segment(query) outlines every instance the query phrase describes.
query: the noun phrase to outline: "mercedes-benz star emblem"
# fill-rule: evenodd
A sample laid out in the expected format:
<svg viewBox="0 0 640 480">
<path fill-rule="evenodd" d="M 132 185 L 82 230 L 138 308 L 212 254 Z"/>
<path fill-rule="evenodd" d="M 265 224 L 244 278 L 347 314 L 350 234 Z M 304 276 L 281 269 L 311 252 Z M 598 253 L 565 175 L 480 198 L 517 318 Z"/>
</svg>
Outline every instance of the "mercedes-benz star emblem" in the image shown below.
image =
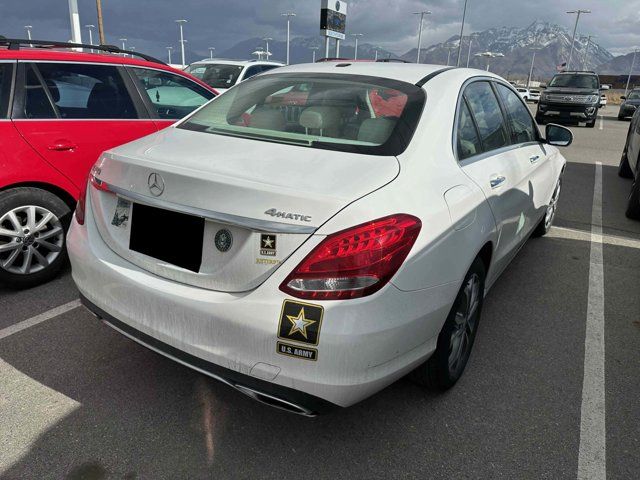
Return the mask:
<svg viewBox="0 0 640 480">
<path fill-rule="evenodd" d="M 163 178 L 160 174 L 154 172 L 149 175 L 148 180 L 148 186 L 150 193 L 154 196 L 160 196 L 164 192 L 165 186 Z"/>
</svg>

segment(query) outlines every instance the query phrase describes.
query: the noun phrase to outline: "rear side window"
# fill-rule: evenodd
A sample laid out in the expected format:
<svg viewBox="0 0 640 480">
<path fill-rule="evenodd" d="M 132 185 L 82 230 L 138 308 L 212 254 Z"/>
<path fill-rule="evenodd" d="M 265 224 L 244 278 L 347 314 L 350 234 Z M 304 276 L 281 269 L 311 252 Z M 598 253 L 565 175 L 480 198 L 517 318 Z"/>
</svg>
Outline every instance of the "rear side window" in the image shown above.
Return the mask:
<svg viewBox="0 0 640 480">
<path fill-rule="evenodd" d="M 254 76 L 262 72 L 263 71 L 262 66 L 258 65 L 248 67 L 244 75 L 243 79 L 245 80 Z"/>
<path fill-rule="evenodd" d="M 495 150 L 510 144 L 503 114 L 493 90 L 488 82 L 476 82 L 471 84 L 465 89 L 464 96 L 468 104 L 477 126 L 484 152 Z"/>
<path fill-rule="evenodd" d="M 153 106 L 157 118 L 174 120 L 182 118 L 214 97 L 213 93 L 194 82 L 179 75 L 152 69 L 132 68 L 134 74 L 138 81 L 140 86 Z"/>
<path fill-rule="evenodd" d="M 0 63 L 0 119 L 8 118 L 8 106 L 9 108 L 13 68 L 13 63 Z"/>
<path fill-rule="evenodd" d="M 465 101 L 463 101 L 458 119 L 457 132 L 457 145 L 458 159 L 461 160 L 474 156 L 482 151 L 482 146 L 474 123 Z"/>
<path fill-rule="evenodd" d="M 27 66 L 25 100 L 25 118 L 95 119 L 130 119 L 137 118 L 137 112 L 118 69 L 114 66 L 103 65 L 48 63 Z"/>
<path fill-rule="evenodd" d="M 515 94 L 512 90 L 501 84 L 496 84 L 497 90 L 502 100 L 508 115 L 508 121 L 512 136 L 512 143 L 516 144 L 536 141 L 536 129 L 528 109 L 523 103 L 518 95 Z"/>
</svg>

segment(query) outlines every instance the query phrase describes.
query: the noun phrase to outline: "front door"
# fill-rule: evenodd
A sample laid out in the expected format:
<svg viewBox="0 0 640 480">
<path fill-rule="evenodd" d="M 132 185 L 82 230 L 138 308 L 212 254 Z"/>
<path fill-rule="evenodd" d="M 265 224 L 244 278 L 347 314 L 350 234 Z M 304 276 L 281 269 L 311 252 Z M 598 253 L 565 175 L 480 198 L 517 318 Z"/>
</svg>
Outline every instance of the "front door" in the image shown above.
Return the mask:
<svg viewBox="0 0 640 480">
<path fill-rule="evenodd" d="M 28 143 L 49 163 L 79 188 L 83 185 L 90 169 L 103 151 L 131 141 L 157 131 L 157 127 L 144 108 L 134 88 L 125 82 L 122 66 L 74 63 L 39 63 L 22 63 L 18 78 L 23 92 L 14 108 L 13 117 L 15 126 Z"/>
</svg>

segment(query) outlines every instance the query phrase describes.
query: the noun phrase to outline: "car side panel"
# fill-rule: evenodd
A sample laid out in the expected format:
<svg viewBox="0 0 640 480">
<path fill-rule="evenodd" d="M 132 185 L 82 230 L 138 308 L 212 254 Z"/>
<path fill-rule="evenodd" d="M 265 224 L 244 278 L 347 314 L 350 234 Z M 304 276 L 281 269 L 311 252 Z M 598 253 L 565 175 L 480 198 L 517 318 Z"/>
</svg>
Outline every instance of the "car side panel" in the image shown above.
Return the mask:
<svg viewBox="0 0 640 480">
<path fill-rule="evenodd" d="M 632 119 L 632 122 L 630 126 L 630 131 L 629 142 L 627 152 L 627 157 L 632 171 L 637 173 L 638 169 L 638 162 L 640 154 L 640 115 L 636 114 Z"/>
<path fill-rule="evenodd" d="M 8 120 L 0 120 L 0 189 L 5 189 L 17 184 L 32 183 L 39 183 L 52 185 L 65 191 L 76 200 L 80 191 L 77 186 L 41 158 L 22 137 L 16 129 L 12 121 Z"/>
</svg>

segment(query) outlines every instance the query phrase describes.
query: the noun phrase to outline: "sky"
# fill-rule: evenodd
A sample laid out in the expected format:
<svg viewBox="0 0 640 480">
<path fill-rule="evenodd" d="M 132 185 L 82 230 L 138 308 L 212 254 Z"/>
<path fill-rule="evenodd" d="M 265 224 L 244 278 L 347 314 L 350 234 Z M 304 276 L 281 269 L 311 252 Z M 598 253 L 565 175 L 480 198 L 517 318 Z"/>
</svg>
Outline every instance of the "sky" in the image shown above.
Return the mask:
<svg viewBox="0 0 640 480">
<path fill-rule="evenodd" d="M 126 38 L 128 47 L 164 58 L 167 46 L 178 47 L 178 28 L 173 20 L 181 18 L 189 20 L 184 29 L 188 49 L 207 57 L 210 45 L 220 53 L 243 39 L 268 36 L 278 40 L 286 39 L 286 22 L 280 13 L 291 10 L 297 14 L 291 25 L 292 36 L 319 36 L 319 0 L 102 0 L 105 31 L 108 43 L 120 45 L 119 38 Z M 468 0 L 468 6 L 465 33 L 496 27 L 525 27 L 537 19 L 562 25 L 572 32 L 575 15 L 566 14 L 566 10 L 590 9 L 593 13 L 581 16 L 578 33 L 584 35 L 596 35 L 595 41 L 615 55 L 625 54 L 640 46 L 640 0 Z M 347 33 L 364 33 L 359 41 L 376 45 L 401 55 L 417 45 L 418 17 L 411 13 L 430 9 L 423 33 L 423 46 L 444 41 L 454 35 L 459 34 L 464 0 L 349 0 L 348 4 Z M 33 25 L 33 38 L 65 41 L 70 39 L 70 25 L 67 0 L 0 0 L 0 34 L 9 37 L 26 37 L 24 25 Z M 81 25 L 97 24 L 95 0 L 78 0 Z M 83 40 L 88 43 L 87 29 L 83 28 Z"/>
</svg>

